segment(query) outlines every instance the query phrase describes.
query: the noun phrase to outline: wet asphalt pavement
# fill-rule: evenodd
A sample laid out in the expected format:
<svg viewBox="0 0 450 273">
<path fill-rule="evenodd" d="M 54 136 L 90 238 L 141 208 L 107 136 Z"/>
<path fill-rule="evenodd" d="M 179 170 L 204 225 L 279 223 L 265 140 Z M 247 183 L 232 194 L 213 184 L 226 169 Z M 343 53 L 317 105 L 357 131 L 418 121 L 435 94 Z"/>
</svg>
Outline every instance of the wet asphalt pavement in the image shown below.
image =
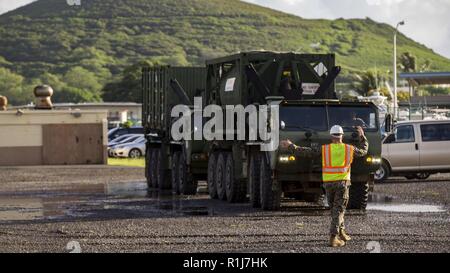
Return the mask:
<svg viewBox="0 0 450 273">
<path fill-rule="evenodd" d="M 72 249 L 84 252 L 372 252 L 450 252 L 450 175 L 436 175 L 425 181 L 407 181 L 400 178 L 393 179 L 383 184 L 377 184 L 367 211 L 348 211 L 346 219 L 349 232 L 354 239 L 344 248 L 334 249 L 327 246 L 329 223 L 329 212 L 324 206 L 284 199 L 281 212 L 265 212 L 252 208 L 247 204 L 231 204 L 207 198 L 205 183 L 200 183 L 198 196 L 174 197 L 168 192 L 148 191 L 142 168 L 98 167 L 54 167 L 0 168 L 0 252 L 68 252 Z"/>
</svg>

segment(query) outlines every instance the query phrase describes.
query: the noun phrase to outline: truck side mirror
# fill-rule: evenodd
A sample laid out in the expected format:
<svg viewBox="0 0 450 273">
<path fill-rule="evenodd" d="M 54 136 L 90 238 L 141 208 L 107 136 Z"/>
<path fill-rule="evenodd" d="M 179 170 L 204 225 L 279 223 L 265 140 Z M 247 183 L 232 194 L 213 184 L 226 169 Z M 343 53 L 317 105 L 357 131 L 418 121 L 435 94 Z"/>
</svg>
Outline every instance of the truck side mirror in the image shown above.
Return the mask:
<svg viewBox="0 0 450 273">
<path fill-rule="evenodd" d="M 393 118 L 391 114 L 387 114 L 385 117 L 385 132 L 391 132 L 392 130 L 393 122 Z"/>
</svg>

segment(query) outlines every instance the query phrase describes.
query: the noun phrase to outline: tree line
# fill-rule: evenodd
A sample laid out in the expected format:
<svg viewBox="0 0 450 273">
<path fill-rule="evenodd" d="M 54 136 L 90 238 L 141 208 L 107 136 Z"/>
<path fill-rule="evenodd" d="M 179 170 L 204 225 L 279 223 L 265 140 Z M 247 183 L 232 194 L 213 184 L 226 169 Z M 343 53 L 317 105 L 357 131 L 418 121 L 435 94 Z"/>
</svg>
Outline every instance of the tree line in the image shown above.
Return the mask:
<svg viewBox="0 0 450 273">
<path fill-rule="evenodd" d="M 34 101 L 32 89 L 39 84 L 49 84 L 55 91 L 52 102 L 70 102 L 74 103 L 91 102 L 142 102 L 141 87 L 141 70 L 143 66 L 161 65 L 160 60 L 145 60 L 124 68 L 118 76 L 112 77 L 108 69 L 104 68 L 101 60 L 107 61 L 105 56 L 101 56 L 100 61 L 89 61 L 73 67 L 63 74 L 58 75 L 46 72 L 38 77 L 27 79 L 4 67 L 0 67 L 0 95 L 7 96 L 11 105 L 23 105 Z M 374 68 L 363 71 L 357 71 L 344 74 L 338 81 L 348 82 L 346 89 L 356 91 L 359 95 L 367 96 L 376 91 L 390 97 L 385 82 L 392 82 L 392 72 Z M 401 72 L 418 72 L 427 71 L 432 63 L 427 59 L 419 68 L 415 56 L 408 51 L 399 56 L 398 66 Z M 430 86 L 419 87 L 418 93 L 422 95 L 443 95 L 450 94 L 450 88 L 446 88 Z M 399 100 L 408 100 L 410 95 L 399 91 Z"/>
</svg>

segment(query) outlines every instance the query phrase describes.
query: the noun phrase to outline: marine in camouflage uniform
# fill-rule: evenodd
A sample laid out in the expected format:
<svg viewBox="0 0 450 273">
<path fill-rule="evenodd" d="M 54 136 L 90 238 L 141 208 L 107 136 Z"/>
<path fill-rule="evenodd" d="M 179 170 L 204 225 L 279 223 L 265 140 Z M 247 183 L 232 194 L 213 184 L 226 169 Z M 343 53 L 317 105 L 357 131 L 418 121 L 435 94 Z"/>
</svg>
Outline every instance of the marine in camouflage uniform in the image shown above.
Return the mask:
<svg viewBox="0 0 450 273">
<path fill-rule="evenodd" d="M 336 237 L 345 242 L 351 239 L 346 233 L 345 230 L 344 217 L 349 198 L 349 188 L 351 185 L 351 180 L 343 180 L 341 181 L 336 181 L 323 183 L 323 186 L 326 192 L 328 202 L 331 212 L 331 217 L 332 219 L 330 229 L 330 235 L 332 239 Z M 287 147 L 295 156 L 302 157 L 308 157 L 313 158 L 322 157 L 322 147 L 317 147 L 313 148 L 307 147 L 300 147 L 295 145 L 288 140 L 283 146 Z M 353 145 L 353 157 L 362 157 L 367 155 L 369 144 L 362 128 L 358 126 L 358 131 L 360 139 L 359 143 Z"/>
</svg>

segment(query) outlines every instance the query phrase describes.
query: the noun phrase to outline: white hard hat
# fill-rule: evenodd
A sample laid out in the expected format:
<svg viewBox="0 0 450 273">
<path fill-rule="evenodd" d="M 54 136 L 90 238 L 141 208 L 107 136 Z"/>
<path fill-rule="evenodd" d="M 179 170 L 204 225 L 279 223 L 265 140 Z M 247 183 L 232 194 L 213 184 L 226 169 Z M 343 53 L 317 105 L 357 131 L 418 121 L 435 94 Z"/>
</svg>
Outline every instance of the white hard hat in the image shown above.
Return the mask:
<svg viewBox="0 0 450 273">
<path fill-rule="evenodd" d="M 342 127 L 338 125 L 334 125 L 331 129 L 330 131 L 330 135 L 343 135 L 344 133 L 344 132 Z"/>
</svg>

